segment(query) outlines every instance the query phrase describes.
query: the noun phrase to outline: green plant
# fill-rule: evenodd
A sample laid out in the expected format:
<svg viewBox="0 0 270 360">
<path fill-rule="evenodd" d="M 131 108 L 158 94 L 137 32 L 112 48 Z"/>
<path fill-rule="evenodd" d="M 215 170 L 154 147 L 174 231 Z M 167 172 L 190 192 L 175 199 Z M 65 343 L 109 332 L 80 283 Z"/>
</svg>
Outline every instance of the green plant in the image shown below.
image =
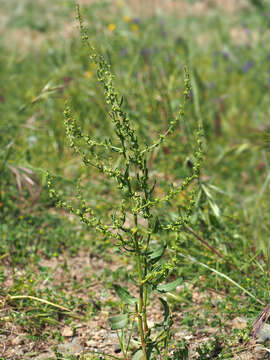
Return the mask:
<svg viewBox="0 0 270 360">
<path fill-rule="evenodd" d="M 110 215 L 112 224 L 107 225 L 104 221 L 88 203 L 83 194 L 82 188 L 79 181 L 77 187 L 77 202 L 75 206 L 68 203 L 62 198 L 61 194 L 54 189 L 52 176 L 48 175 L 48 185 L 50 192 L 50 196 L 56 199 L 58 205 L 77 215 L 83 223 L 101 233 L 112 241 L 127 256 L 131 256 L 136 264 L 136 275 L 132 276 L 132 280 L 136 283 L 138 291 L 137 297 L 131 295 L 129 291 L 116 284 L 114 288 L 122 303 L 122 313 L 109 318 L 109 322 L 112 329 L 117 331 L 123 356 L 127 360 L 132 335 L 137 323 L 140 339 L 140 343 L 134 358 L 147 360 L 163 354 L 163 359 L 168 359 L 169 341 L 172 335 L 171 329 L 173 322 L 169 306 L 164 295 L 177 287 L 181 281 L 181 278 L 165 284 L 162 283 L 176 270 L 178 259 L 172 256 L 171 261 L 165 261 L 167 243 L 166 238 L 157 242 L 157 234 L 163 234 L 167 237 L 170 232 L 180 232 L 189 221 L 195 201 L 196 187 L 188 188 L 199 176 L 202 159 L 202 127 L 200 122 L 195 135 L 196 145 L 193 155 L 194 160 L 191 174 L 184 179 L 180 185 L 169 184 L 163 196 L 156 196 L 157 183 L 149 168 L 149 154 L 165 142 L 166 138 L 178 130 L 184 114 L 184 106 L 190 96 L 191 88 L 188 70 L 185 67 L 184 93 L 184 103 L 180 105 L 177 117 L 171 120 L 166 131 L 157 138 L 151 145 L 145 144 L 138 138 L 137 133 L 123 107 L 123 97 L 119 98 L 113 84 L 113 77 L 110 67 L 103 56 L 99 55 L 90 43 L 77 5 L 77 14 L 83 42 L 89 52 L 90 60 L 96 65 L 98 80 L 103 86 L 106 102 L 110 107 L 109 115 L 113 126 L 115 137 L 101 141 L 84 134 L 73 116 L 70 108 L 67 104 L 64 112 L 66 132 L 71 148 L 80 155 L 85 166 L 90 166 L 98 170 L 101 174 L 113 180 L 121 199 L 121 205 L 117 205 Z M 153 292 L 157 293 L 164 310 L 164 320 L 150 329 L 148 325 L 148 309 L 150 296 Z M 179 209 L 178 215 L 173 219 L 161 210 L 163 204 L 170 205 L 174 198 L 184 191 L 189 191 L 186 201 Z"/>
<path fill-rule="evenodd" d="M 188 360 L 188 355 L 189 351 L 188 350 L 188 346 L 185 340 L 182 340 L 176 344 L 176 348 L 173 353 L 173 357 L 172 360 Z"/>
<path fill-rule="evenodd" d="M 206 360 L 216 358 L 218 358 L 218 356 L 221 352 L 222 351 L 222 347 L 220 342 L 218 338 L 214 339 L 216 340 L 212 340 L 209 342 L 203 343 L 202 345 L 197 347 L 196 350 L 199 355 L 198 360 Z"/>
</svg>

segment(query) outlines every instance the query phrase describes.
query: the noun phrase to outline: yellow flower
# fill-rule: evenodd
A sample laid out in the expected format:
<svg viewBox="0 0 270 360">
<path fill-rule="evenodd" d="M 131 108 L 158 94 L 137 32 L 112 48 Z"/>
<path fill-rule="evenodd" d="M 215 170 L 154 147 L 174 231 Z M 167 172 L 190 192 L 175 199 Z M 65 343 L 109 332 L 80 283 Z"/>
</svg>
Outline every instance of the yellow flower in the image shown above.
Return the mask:
<svg viewBox="0 0 270 360">
<path fill-rule="evenodd" d="M 124 4 L 123 0 L 118 0 L 117 3 L 118 8 L 119 7 L 123 7 Z"/>
<path fill-rule="evenodd" d="M 85 76 L 87 79 L 92 77 L 92 72 L 91 71 L 87 71 L 86 73 L 85 71 Z"/>
<path fill-rule="evenodd" d="M 137 25 L 136 24 L 132 24 L 131 27 L 131 28 L 133 31 L 138 33 L 139 31 L 139 29 Z"/>
<path fill-rule="evenodd" d="M 125 22 L 131 22 L 131 17 L 129 15 L 125 15 L 123 19 L 124 19 Z"/>
<path fill-rule="evenodd" d="M 108 29 L 112 32 L 116 29 L 116 25 L 112 23 L 111 22 L 108 26 Z"/>
<path fill-rule="evenodd" d="M 43 234 L 43 229 L 39 229 L 39 233 L 42 234 Z"/>
</svg>

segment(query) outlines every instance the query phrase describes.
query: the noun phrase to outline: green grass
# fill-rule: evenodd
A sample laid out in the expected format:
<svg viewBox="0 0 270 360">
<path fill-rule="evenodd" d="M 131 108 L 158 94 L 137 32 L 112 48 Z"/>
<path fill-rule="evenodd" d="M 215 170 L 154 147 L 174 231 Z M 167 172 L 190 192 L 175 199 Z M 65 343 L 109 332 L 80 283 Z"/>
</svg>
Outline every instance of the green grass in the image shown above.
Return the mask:
<svg viewBox="0 0 270 360">
<path fill-rule="evenodd" d="M 192 101 L 187 110 L 185 126 L 163 146 L 162 150 L 154 154 L 156 174 L 163 182 L 158 190 L 164 191 L 167 181 L 180 179 L 189 174 L 190 139 L 198 117 L 203 120 L 206 134 L 207 146 L 196 210 L 192 219 L 192 228 L 225 257 L 220 258 L 200 243 L 189 231 L 176 240 L 173 236 L 169 239 L 172 246 L 180 242 L 179 252 L 192 257 L 232 279 L 262 302 L 267 303 L 269 298 L 268 288 L 270 259 L 269 152 L 263 141 L 263 132 L 269 128 L 270 96 L 270 74 L 269 9 L 262 12 L 251 5 L 229 17 L 216 8 L 199 16 L 193 15 L 182 17 L 160 11 L 156 16 L 144 17 L 132 13 L 130 8 L 111 6 L 109 2 L 102 1 L 98 4 L 82 7 L 92 41 L 111 64 L 115 77 L 116 87 L 124 97 L 124 108 L 132 113 L 132 119 L 142 138 L 149 144 L 154 135 L 165 129 L 168 121 L 176 111 L 182 87 L 183 65 L 188 64 L 192 78 Z M 62 257 L 74 257 L 83 249 L 91 249 L 92 253 L 111 261 L 111 255 L 107 251 L 110 245 L 83 227 L 74 219 L 68 220 L 49 198 L 45 184 L 45 172 L 48 168 L 57 178 L 57 185 L 71 198 L 74 181 L 82 175 L 84 190 L 94 204 L 98 204 L 101 213 L 110 213 L 111 201 L 117 197 L 107 182 L 94 172 L 83 173 L 78 160 L 67 148 L 63 123 L 64 100 L 69 98 L 84 131 L 100 138 L 109 137 L 112 131 L 101 89 L 97 82 L 94 67 L 89 65 L 86 53 L 81 44 L 77 28 L 65 33 L 64 25 L 73 21 L 72 2 L 33 2 L 24 0 L 20 6 L 12 1 L 2 3 L 6 20 L 4 29 L 6 37 L 0 41 L 0 109 L 1 113 L 0 134 L 0 284 L 1 297 L 20 295 L 34 296 L 70 308 L 84 319 L 91 318 L 102 309 L 117 308 L 113 300 L 87 304 L 75 294 L 81 283 L 75 279 L 65 294 L 64 285 L 54 285 L 51 269 L 37 265 L 41 260 Z M 178 300 L 171 300 L 174 311 L 183 311 L 191 306 L 192 292 L 196 288 L 206 292 L 211 289 L 221 294 L 221 299 L 214 307 L 209 298 L 203 299 L 204 314 L 183 315 L 182 324 L 195 331 L 206 325 L 210 312 L 220 314 L 214 320 L 213 326 L 222 328 L 225 320 L 240 315 L 252 319 L 261 311 L 262 305 L 226 280 L 199 264 L 179 256 L 179 273 L 186 285 L 177 294 L 185 300 L 180 306 Z M 71 318 L 55 308 L 28 300 L 8 301 L 8 309 L 4 308 L 7 318 L 0 323 L 13 322 L 36 336 L 56 343 L 62 340 L 60 323 L 69 322 Z M 94 278 L 103 284 L 107 296 L 116 280 L 126 281 L 127 273 L 124 265 L 113 274 L 105 268 L 102 275 L 94 274 Z M 25 41 L 25 48 L 20 47 L 20 39 L 15 37 L 15 31 L 32 31 L 41 42 Z M 173 219 L 184 200 L 179 198 L 165 209 Z M 6 268 L 12 269 L 13 285 L 1 287 L 6 282 Z M 46 280 L 51 285 L 41 291 L 39 285 Z M 108 201 L 100 202 L 100 195 L 106 195 Z M 91 285 L 90 274 L 83 286 Z M 44 330 L 47 326 L 54 330 L 47 334 Z M 112 254 L 113 262 L 118 254 Z M 236 39 L 231 35 L 237 33 Z"/>
</svg>

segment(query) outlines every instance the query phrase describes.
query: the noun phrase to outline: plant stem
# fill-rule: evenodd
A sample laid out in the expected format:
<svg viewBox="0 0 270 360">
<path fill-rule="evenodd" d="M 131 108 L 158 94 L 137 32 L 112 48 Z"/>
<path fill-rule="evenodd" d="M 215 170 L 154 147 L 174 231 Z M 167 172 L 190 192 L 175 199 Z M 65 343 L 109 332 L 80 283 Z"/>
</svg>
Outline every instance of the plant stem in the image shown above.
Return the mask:
<svg viewBox="0 0 270 360">
<path fill-rule="evenodd" d="M 125 347 L 123 343 L 123 337 L 124 339 L 123 334 L 123 332 L 121 338 L 120 337 L 118 331 L 115 333 L 117 333 L 118 341 L 122 352 L 124 357 L 124 360 L 128 360 L 127 359 L 125 351 Z"/>
<path fill-rule="evenodd" d="M 138 323 L 140 334 L 141 341 L 143 353 L 143 359 L 146 360 L 147 360 L 146 345 L 145 340 L 145 336 L 143 322 L 142 316 L 143 298 L 143 285 L 140 285 L 139 305 L 138 312 Z"/>
<path fill-rule="evenodd" d="M 143 322 L 142 315 L 144 308 L 144 285 L 142 284 L 143 278 L 140 253 L 139 245 L 138 241 L 139 241 L 138 235 L 136 232 L 133 237 L 134 244 L 134 248 L 136 255 L 137 270 L 139 281 L 139 305 L 136 310 L 137 310 L 138 325 L 140 334 L 142 348 L 143 354 L 143 360 L 147 360 L 147 356 L 145 338 L 145 334 Z M 134 215 L 134 220 L 135 228 L 137 228 L 137 215 Z"/>
<path fill-rule="evenodd" d="M 148 294 L 147 289 L 147 285 L 145 284 L 143 284 L 143 313 L 144 331 L 144 335 L 147 336 L 148 334 L 147 314 L 146 312 L 147 302 L 147 298 Z M 144 279 L 147 274 L 147 265 L 146 260 L 145 258 L 144 267 Z"/>
<path fill-rule="evenodd" d="M 168 346 L 169 334 L 167 334 L 167 335 L 164 342 L 165 342 L 165 360 L 168 360 Z"/>
</svg>

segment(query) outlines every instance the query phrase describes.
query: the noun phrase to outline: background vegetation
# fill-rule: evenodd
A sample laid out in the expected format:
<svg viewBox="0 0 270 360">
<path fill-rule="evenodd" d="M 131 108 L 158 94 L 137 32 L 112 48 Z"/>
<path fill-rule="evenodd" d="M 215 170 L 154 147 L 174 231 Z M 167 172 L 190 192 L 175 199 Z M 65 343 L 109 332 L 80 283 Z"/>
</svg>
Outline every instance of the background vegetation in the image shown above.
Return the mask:
<svg viewBox="0 0 270 360">
<path fill-rule="evenodd" d="M 199 119 L 203 121 L 207 146 L 191 230 L 166 239 L 172 247 L 179 243 L 179 272 L 174 275 L 184 280 L 171 302 L 179 321 L 175 332 L 191 346 L 201 346 L 193 358 L 204 359 L 219 345 L 231 359 L 240 341 L 248 348 L 245 337 L 239 329 L 233 330 L 227 323 L 240 316 L 253 320 L 270 297 L 268 286 L 270 259 L 269 185 L 270 175 L 268 146 L 270 106 L 270 9 L 267 1 L 220 2 L 216 1 L 150 1 L 145 4 L 139 1 L 94 1 L 81 1 L 83 15 L 88 27 L 90 39 L 110 64 L 115 77 L 115 86 L 124 97 L 124 106 L 141 137 L 147 144 L 155 136 L 166 129 L 168 123 L 177 111 L 183 88 L 183 66 L 189 65 L 192 89 L 185 124 L 152 157 L 153 176 L 160 180 L 159 194 L 165 191 L 168 182 L 178 182 L 190 173 L 192 165 L 192 134 Z M 113 291 L 113 282 L 126 280 L 132 264 L 127 265 L 116 250 L 112 250 L 110 242 L 83 227 L 73 217 L 58 209 L 48 195 L 46 184 L 46 169 L 56 176 L 58 189 L 72 199 L 75 180 L 81 177 L 85 193 L 100 213 L 108 214 L 117 197 L 109 182 L 94 171 L 83 172 L 78 157 L 67 147 L 63 122 L 64 101 L 68 98 L 84 131 L 101 139 L 109 138 L 112 133 L 107 107 L 95 73 L 95 65 L 89 65 L 86 49 L 82 47 L 75 19 L 73 1 L 1 1 L 0 76 L 0 144 L 0 276 L 1 316 L 0 321 L 3 358 L 25 358 L 52 351 L 67 338 L 63 329 L 72 329 L 72 336 L 79 335 L 79 327 L 113 312 L 119 305 Z M 182 193 L 172 204 L 165 204 L 163 209 L 173 219 L 186 199 Z M 11 298 L 20 295 L 36 297 L 72 310 L 73 317 L 63 309 L 28 298 Z M 200 344 L 202 329 L 216 328 L 214 335 L 205 329 L 207 344 L 204 349 Z M 85 350 L 98 347 L 91 334 L 85 340 Z"/>
</svg>

